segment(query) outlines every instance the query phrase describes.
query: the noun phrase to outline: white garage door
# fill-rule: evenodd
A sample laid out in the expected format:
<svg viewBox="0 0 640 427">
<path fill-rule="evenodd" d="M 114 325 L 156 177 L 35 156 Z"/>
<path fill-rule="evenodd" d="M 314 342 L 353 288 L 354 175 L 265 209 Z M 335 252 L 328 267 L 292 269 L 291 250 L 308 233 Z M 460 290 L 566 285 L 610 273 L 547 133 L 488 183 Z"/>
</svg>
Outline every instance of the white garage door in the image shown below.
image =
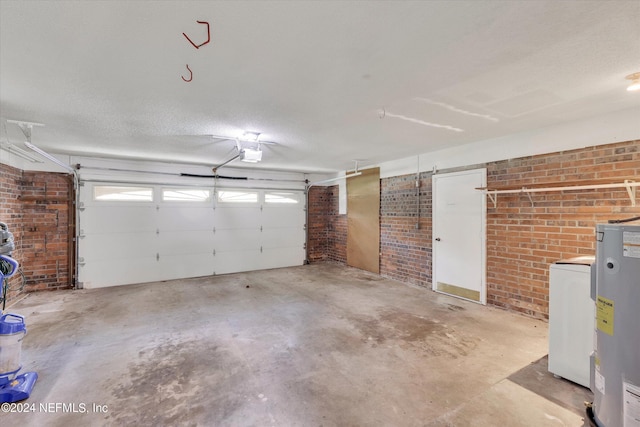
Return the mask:
<svg viewBox="0 0 640 427">
<path fill-rule="evenodd" d="M 84 288 L 93 288 L 282 267 L 303 265 L 305 257 L 305 200 L 303 191 L 281 190 L 188 188 L 173 187 L 93 183 L 86 183 L 81 188 L 79 259 L 79 281 Z"/>
</svg>

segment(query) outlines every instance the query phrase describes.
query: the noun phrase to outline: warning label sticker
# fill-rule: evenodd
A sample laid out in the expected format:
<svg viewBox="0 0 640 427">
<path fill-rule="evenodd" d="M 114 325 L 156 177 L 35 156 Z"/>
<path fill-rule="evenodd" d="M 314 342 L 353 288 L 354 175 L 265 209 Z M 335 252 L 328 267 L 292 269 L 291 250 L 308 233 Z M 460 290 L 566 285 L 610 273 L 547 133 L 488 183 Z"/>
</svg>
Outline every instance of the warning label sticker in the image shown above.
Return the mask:
<svg viewBox="0 0 640 427">
<path fill-rule="evenodd" d="M 629 383 L 623 381 L 623 427 L 640 427 L 640 388 Z"/>
<path fill-rule="evenodd" d="M 605 395 L 605 379 L 597 369 L 595 371 L 595 386 L 598 391 L 603 395 Z"/>
<path fill-rule="evenodd" d="M 625 231 L 623 234 L 623 256 L 625 257 L 640 258 L 640 232 L 632 232 Z"/>
<path fill-rule="evenodd" d="M 614 301 L 603 297 L 599 295 L 597 296 L 596 311 L 596 318 L 597 328 L 603 332 L 612 336 L 614 335 L 614 313 L 615 315 Z"/>
</svg>

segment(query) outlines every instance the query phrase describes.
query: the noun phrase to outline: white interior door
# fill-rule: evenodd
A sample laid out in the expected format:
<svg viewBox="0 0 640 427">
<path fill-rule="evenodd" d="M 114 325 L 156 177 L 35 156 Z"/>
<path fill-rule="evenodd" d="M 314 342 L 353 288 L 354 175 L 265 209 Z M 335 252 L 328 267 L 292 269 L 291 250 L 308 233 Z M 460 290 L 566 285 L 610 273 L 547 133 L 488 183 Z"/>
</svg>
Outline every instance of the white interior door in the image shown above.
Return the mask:
<svg viewBox="0 0 640 427">
<path fill-rule="evenodd" d="M 434 175 L 432 179 L 433 197 L 433 259 L 432 286 L 434 290 L 477 302 L 486 304 L 486 200 L 484 194 L 475 188 L 486 187 L 486 168 L 466 171 Z"/>
</svg>

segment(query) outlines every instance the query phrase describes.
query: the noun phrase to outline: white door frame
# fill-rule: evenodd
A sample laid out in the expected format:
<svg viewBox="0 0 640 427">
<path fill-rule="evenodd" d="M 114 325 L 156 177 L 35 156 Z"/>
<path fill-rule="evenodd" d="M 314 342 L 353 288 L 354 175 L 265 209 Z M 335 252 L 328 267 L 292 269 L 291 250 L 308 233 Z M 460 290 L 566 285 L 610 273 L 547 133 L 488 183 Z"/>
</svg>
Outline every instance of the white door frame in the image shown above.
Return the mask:
<svg viewBox="0 0 640 427">
<path fill-rule="evenodd" d="M 447 178 L 472 174 L 478 174 L 479 178 L 478 183 L 478 187 L 486 187 L 487 168 L 479 168 L 457 172 L 438 174 L 432 175 L 432 279 L 432 289 L 437 292 L 443 293 L 450 295 L 437 289 L 437 243 L 438 233 L 443 230 L 438 230 L 438 207 L 436 201 L 438 188 L 437 181 L 441 178 Z M 458 297 L 486 305 L 487 294 L 486 271 L 486 261 L 487 255 L 486 240 L 486 214 L 487 210 L 486 203 L 486 198 L 482 192 L 473 188 L 469 193 L 471 197 L 478 197 L 478 203 L 481 203 L 480 216 L 481 229 L 479 234 L 481 251 L 480 287 L 480 300 L 477 301 L 459 296 Z M 458 264 L 463 265 L 464 260 L 460 259 Z"/>
</svg>

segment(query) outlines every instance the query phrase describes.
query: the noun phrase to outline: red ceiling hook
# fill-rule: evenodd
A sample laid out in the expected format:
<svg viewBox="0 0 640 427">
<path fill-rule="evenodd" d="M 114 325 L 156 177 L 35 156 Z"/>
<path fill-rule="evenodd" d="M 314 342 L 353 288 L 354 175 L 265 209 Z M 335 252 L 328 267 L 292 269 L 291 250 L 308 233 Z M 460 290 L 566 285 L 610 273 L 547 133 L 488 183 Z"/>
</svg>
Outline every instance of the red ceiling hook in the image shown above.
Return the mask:
<svg viewBox="0 0 640 427">
<path fill-rule="evenodd" d="M 186 68 L 189 70 L 190 74 L 190 75 L 189 79 L 187 79 L 183 76 L 181 76 L 184 81 L 187 82 L 191 82 L 193 78 L 193 74 L 191 70 L 188 65 L 189 64 L 186 64 Z"/>
<path fill-rule="evenodd" d="M 187 40 L 197 49 L 202 46 L 210 42 L 210 27 L 208 22 L 204 21 L 195 21 L 200 24 L 205 24 L 207 27 L 207 40 L 199 45 L 196 45 L 184 32 L 182 33 Z"/>
</svg>

